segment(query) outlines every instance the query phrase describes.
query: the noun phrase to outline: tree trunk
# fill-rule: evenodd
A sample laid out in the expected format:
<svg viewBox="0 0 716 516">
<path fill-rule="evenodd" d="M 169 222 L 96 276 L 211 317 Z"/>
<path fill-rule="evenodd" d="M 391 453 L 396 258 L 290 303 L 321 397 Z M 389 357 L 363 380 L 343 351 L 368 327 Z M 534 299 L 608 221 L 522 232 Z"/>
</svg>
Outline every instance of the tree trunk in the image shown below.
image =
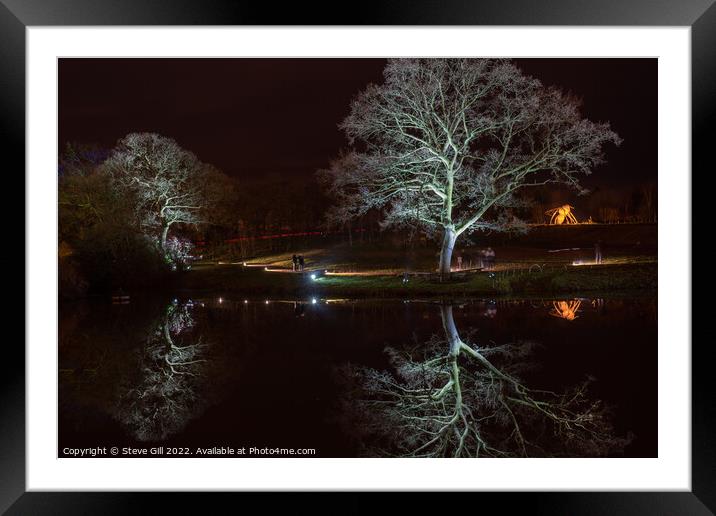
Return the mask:
<svg viewBox="0 0 716 516">
<path fill-rule="evenodd" d="M 453 227 L 445 227 L 440 255 L 439 272 L 442 279 L 446 278 L 450 276 L 452 254 L 457 236 Z"/>
<path fill-rule="evenodd" d="M 441 305 L 440 309 L 443 326 L 449 347 L 449 352 L 451 356 L 457 356 L 460 351 L 462 342 L 456 327 L 453 316 L 452 305 Z"/>
<path fill-rule="evenodd" d="M 175 346 L 172 338 L 169 326 L 168 316 L 166 321 L 164 325 L 163 326 L 164 334 L 168 349 L 170 349 Z"/>
<path fill-rule="evenodd" d="M 170 229 L 170 224 L 168 224 L 163 228 L 161 240 L 161 245 L 162 251 L 166 252 L 166 244 L 168 235 L 169 227 Z"/>
</svg>

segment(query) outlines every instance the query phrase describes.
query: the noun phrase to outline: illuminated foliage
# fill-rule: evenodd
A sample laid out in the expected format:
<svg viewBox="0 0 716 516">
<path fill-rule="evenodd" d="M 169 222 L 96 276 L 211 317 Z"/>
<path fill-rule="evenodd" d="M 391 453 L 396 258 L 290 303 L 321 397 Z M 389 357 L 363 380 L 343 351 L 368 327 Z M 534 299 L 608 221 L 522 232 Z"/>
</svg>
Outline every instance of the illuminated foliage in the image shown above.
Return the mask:
<svg viewBox="0 0 716 516">
<path fill-rule="evenodd" d="M 192 304 L 175 302 L 168 305 L 164 316 L 139 352 L 140 380 L 120 396 L 117 405 L 115 415 L 139 441 L 161 441 L 178 432 L 203 409 L 204 401 L 201 391 L 205 381 L 205 370 L 208 363 L 207 346 L 190 332 L 195 323 L 192 314 Z"/>
<path fill-rule="evenodd" d="M 386 65 L 384 84 L 370 86 L 356 97 L 347 118 L 341 124 L 353 147 L 351 151 L 333 162 L 329 170 L 321 173 L 338 205 L 331 215 L 333 219 L 345 221 L 375 210 L 383 211 L 385 225 L 411 226 L 442 237 L 440 273 L 449 273 L 452 251 L 459 235 L 477 230 L 500 230 L 509 228 L 513 222 L 506 209 L 521 204 L 515 194 L 523 188 L 558 183 L 580 190 L 579 175 L 589 174 L 603 159 L 603 146 L 609 142 L 617 144 L 621 141 L 606 123 L 594 123 L 581 117 L 578 100 L 525 75 L 509 61 L 490 59 L 393 59 Z"/>
<path fill-rule="evenodd" d="M 193 257 L 192 252 L 194 245 L 189 240 L 177 237 L 176 235 L 168 238 L 165 244 L 165 258 L 169 264 L 175 267 L 180 266 L 186 268 L 190 266 Z"/>
<path fill-rule="evenodd" d="M 200 162 L 195 155 L 183 149 L 172 139 L 154 133 L 132 133 L 120 140 L 110 156 L 104 163 L 103 167 L 112 178 L 117 189 L 130 195 L 136 200 L 135 211 L 144 234 L 156 238 L 165 257 L 172 257 L 174 253 L 169 247 L 169 232 L 176 224 L 196 228 L 202 221 L 201 213 L 208 205 L 206 178 L 208 166 Z"/>
<path fill-rule="evenodd" d="M 351 428 L 356 429 L 368 455 L 384 455 L 418 457 L 455 457 L 602 456 L 619 454 L 630 439 L 615 436 L 607 411 L 601 402 L 589 400 L 588 393 L 589 380 L 563 392 L 530 388 L 519 377 L 520 371 L 529 368 L 530 343 L 483 348 L 469 344 L 461 339 L 454 323 L 451 306 L 440 306 L 445 334 L 405 352 L 388 349 L 393 371 L 383 371 L 367 368 L 352 368 L 345 377 L 356 378 L 354 389 L 345 401 Z"/>
<path fill-rule="evenodd" d="M 134 197 L 116 188 L 110 176 L 103 171 L 102 163 L 110 151 L 69 145 L 60 157 L 58 176 L 58 230 L 60 244 L 72 249 L 72 253 L 59 259 L 60 295 L 66 297 L 82 295 L 89 289 L 127 288 L 147 281 L 159 275 L 163 267 L 161 259 L 141 229 L 135 208 Z"/>
</svg>

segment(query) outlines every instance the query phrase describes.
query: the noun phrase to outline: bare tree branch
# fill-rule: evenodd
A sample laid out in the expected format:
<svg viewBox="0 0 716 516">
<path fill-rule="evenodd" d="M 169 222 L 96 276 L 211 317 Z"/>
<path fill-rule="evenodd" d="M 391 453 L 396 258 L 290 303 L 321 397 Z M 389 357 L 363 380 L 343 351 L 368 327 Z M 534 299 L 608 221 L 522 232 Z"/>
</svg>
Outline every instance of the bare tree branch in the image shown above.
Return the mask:
<svg viewBox="0 0 716 516">
<path fill-rule="evenodd" d="M 384 84 L 370 86 L 353 100 L 349 116 L 340 125 L 354 147 L 352 151 L 337 159 L 321 174 L 337 204 L 328 216 L 333 220 L 346 221 L 376 209 L 384 213 L 384 225 L 413 225 L 430 233 L 438 229 L 444 234 L 440 272 L 449 272 L 451 251 L 459 234 L 485 228 L 505 229 L 500 213 L 515 202 L 514 192 L 537 185 L 559 182 L 580 190 L 579 176 L 589 173 L 603 161 L 603 147 L 608 143 L 620 144 L 620 140 L 607 123 L 594 123 L 581 117 L 576 99 L 525 75 L 509 61 L 492 59 L 393 59 L 386 65 Z"/>
</svg>

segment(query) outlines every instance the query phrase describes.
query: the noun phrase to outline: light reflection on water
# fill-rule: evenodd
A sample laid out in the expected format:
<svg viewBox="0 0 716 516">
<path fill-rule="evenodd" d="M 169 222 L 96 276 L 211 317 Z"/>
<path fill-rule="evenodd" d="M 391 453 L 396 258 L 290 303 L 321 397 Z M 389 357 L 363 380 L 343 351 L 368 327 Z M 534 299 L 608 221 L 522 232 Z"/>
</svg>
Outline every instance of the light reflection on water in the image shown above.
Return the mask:
<svg viewBox="0 0 716 516">
<path fill-rule="evenodd" d="M 299 299 L 233 297 L 223 294 L 212 296 L 140 301 L 120 306 L 101 303 L 69 306 L 60 311 L 60 447 L 128 443 L 156 443 L 201 446 L 239 441 L 267 445 L 316 447 L 319 456 L 394 455 L 467 456 L 578 455 L 621 454 L 642 456 L 656 454 L 656 299 L 471 299 L 447 303 L 428 300 L 357 300 L 311 297 Z M 379 420 L 366 420 L 359 409 L 362 402 L 380 402 L 385 408 L 394 397 L 376 389 L 376 379 L 391 377 L 399 387 L 431 392 L 446 385 L 412 377 L 408 372 L 448 351 L 445 306 L 460 339 L 489 358 L 508 378 L 520 378 L 520 389 L 566 393 L 581 385 L 584 379 L 596 377 L 584 399 L 589 402 L 601 401 L 612 407 L 609 423 L 599 428 L 599 442 L 584 441 L 581 447 L 546 446 L 516 434 L 490 406 L 504 403 L 483 388 L 495 379 L 484 375 L 486 364 L 470 365 L 464 355 L 459 360 L 460 377 L 470 389 L 461 393 L 466 408 L 458 411 L 463 425 L 455 430 L 466 439 L 425 447 L 421 437 L 441 430 L 437 423 L 454 412 L 434 413 L 417 429 L 387 410 Z M 520 428 L 525 435 L 540 435 L 555 430 L 528 412 Z M 507 428 L 513 437 L 506 442 L 493 439 Z M 618 440 L 631 431 L 637 436 L 628 445 Z M 410 361 L 395 358 L 409 352 Z M 479 444 L 489 436 L 494 444 Z M 547 403 L 532 396 L 530 403 Z M 510 344 L 510 354 L 499 351 Z"/>
</svg>

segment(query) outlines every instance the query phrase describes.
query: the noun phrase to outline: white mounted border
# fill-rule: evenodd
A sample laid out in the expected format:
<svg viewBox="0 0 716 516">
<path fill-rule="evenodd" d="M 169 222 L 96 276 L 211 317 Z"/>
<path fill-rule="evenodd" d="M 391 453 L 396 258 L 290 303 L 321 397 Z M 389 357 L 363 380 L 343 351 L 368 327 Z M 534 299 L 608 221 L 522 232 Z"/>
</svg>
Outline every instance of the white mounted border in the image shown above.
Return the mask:
<svg viewBox="0 0 716 516">
<path fill-rule="evenodd" d="M 690 246 L 691 110 L 690 27 L 663 28 L 446 27 L 356 28 L 183 28 L 60 28 L 28 27 L 27 32 L 27 377 L 27 490 L 455 490 L 691 490 L 691 413 Z M 206 459 L 83 459 L 57 458 L 57 186 L 57 57 L 372 57 L 429 56 L 512 57 L 659 57 L 658 84 L 659 289 L 658 304 L 658 459 L 243 459 L 222 458 Z"/>
</svg>

